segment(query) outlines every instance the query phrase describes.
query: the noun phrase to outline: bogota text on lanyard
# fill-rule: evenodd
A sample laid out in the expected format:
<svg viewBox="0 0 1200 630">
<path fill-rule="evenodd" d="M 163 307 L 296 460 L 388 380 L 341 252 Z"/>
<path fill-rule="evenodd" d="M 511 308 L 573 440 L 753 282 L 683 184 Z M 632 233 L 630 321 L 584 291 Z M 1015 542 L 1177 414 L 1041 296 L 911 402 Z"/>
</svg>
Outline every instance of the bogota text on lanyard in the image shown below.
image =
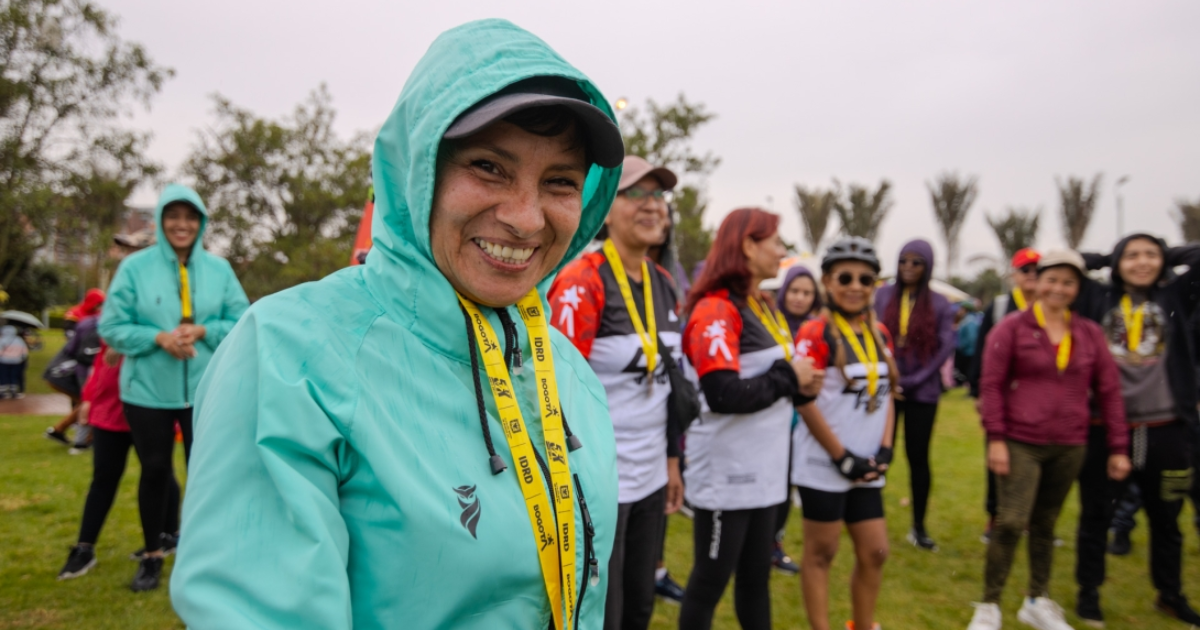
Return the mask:
<svg viewBox="0 0 1200 630">
<path fill-rule="evenodd" d="M 792 360 L 794 346 L 788 325 L 782 314 L 772 311 L 769 306 L 761 305 L 755 296 L 748 296 L 747 301 L 749 306 L 752 311 L 774 339 L 784 350 L 785 356 L 788 361 Z"/>
<path fill-rule="evenodd" d="M 1072 339 L 1070 328 L 1070 323 L 1071 315 L 1069 311 L 1064 311 L 1064 318 L 1066 326 L 1064 335 L 1059 345 L 1056 357 L 1056 365 L 1060 374 L 1068 368 L 1071 351 Z M 1033 308 L 1036 320 L 1041 328 L 1046 329 L 1046 319 L 1040 301 L 1034 303 Z M 1046 337 L 1049 339 L 1048 332 Z"/>
<path fill-rule="evenodd" d="M 605 239 L 603 250 L 615 277 L 633 326 L 641 342 L 647 363 L 647 382 L 652 385 L 658 357 L 656 320 L 654 306 L 651 277 L 645 259 L 641 262 L 644 302 L 646 314 L 645 327 L 634 302 L 631 287 L 620 256 L 611 239 Z"/>
<path fill-rule="evenodd" d="M 518 310 L 527 328 L 534 357 L 535 378 L 538 384 L 540 416 L 554 499 L 548 495 L 537 460 L 496 333 L 477 305 L 458 294 L 458 300 L 470 317 L 475 341 L 480 349 L 499 418 L 514 462 L 527 509 L 555 626 L 561 630 L 570 630 L 575 616 L 576 600 L 574 500 L 561 409 L 551 351 L 549 331 L 540 296 L 535 288 L 517 303 Z M 552 515 L 552 501 L 557 510 Z"/>
<path fill-rule="evenodd" d="M 862 323 L 863 333 L 863 342 L 861 343 L 847 320 L 839 313 L 835 311 L 833 315 L 834 322 L 859 361 L 867 371 L 867 388 L 868 398 L 867 409 L 868 413 L 873 413 L 879 408 L 879 403 L 876 397 L 879 379 L 879 363 L 878 352 L 873 331 L 868 330 L 866 322 Z"/>
</svg>

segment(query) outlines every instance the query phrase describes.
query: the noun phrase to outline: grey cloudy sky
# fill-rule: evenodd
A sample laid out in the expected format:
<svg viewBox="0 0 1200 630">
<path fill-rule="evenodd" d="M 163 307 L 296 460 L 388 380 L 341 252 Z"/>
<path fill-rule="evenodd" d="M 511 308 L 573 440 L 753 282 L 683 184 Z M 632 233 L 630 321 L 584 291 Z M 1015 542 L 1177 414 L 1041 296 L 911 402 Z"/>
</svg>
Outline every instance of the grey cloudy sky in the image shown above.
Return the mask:
<svg viewBox="0 0 1200 630">
<path fill-rule="evenodd" d="M 327 82 L 339 113 L 338 126 L 345 134 L 377 128 L 388 113 L 411 69 L 438 32 L 474 18 L 505 17 L 537 34 L 594 79 L 611 99 L 671 101 L 680 91 L 720 115 L 695 139 L 697 148 L 714 152 L 723 162 L 708 182 L 710 224 L 735 207 L 760 204 L 784 215 L 784 238 L 801 242 L 801 227 L 792 203 L 794 184 L 829 186 L 831 178 L 874 185 L 885 176 L 894 183 L 896 205 L 883 227 L 880 246 L 890 260 L 908 237 L 925 236 L 943 252 L 924 183 L 946 168 L 980 176 L 980 195 L 963 234 L 963 256 L 1000 251 L 983 218 L 1010 205 L 1044 207 L 1039 246 L 1061 244 L 1055 176 L 1106 174 L 1099 210 L 1083 245 L 1107 250 L 1116 238 L 1115 179 L 1128 173 L 1132 179 L 1124 188 L 1127 229 L 1145 229 L 1179 241 L 1170 211 L 1176 198 L 1200 199 L 1200 38 L 1200 3 L 1190 0 L 1167 2 L 1066 1 L 944 2 L 528 2 L 336 2 L 228 0 L 188 3 L 135 0 L 102 0 L 121 20 L 121 36 L 145 44 L 157 61 L 178 71 L 147 113 L 138 113 L 135 124 L 154 131 L 153 156 L 175 171 L 212 113 L 209 95 L 218 92 L 263 116 L 283 116 L 320 83 Z M 136 201 L 153 202 L 153 192 L 143 191 Z"/>
</svg>

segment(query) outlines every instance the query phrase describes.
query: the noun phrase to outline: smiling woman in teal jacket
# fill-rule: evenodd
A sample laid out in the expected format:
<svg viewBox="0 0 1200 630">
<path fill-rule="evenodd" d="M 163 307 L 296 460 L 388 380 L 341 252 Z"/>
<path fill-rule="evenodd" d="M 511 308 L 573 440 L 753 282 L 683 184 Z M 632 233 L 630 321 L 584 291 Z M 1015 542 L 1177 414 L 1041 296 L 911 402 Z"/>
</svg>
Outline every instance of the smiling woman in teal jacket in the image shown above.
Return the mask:
<svg viewBox="0 0 1200 630">
<path fill-rule="evenodd" d="M 111 284 L 99 325 L 100 336 L 125 358 L 120 373 L 120 394 L 142 470 L 139 486 L 139 506 L 146 549 L 131 587 L 137 592 L 158 587 L 163 547 L 174 547 L 173 532 L 164 532 L 169 488 L 174 481 L 172 467 L 176 421 L 181 426 L 186 457 L 192 446 L 192 404 L 197 386 L 213 354 L 248 307 L 247 298 L 227 261 L 204 250 L 203 236 L 208 220 L 207 209 L 195 190 L 172 183 L 163 190 L 155 210 L 156 244 L 123 259 Z"/>
<path fill-rule="evenodd" d="M 596 87 L 539 39 L 505 21 L 488 20 L 457 27 L 439 37 L 413 71 L 375 142 L 373 169 L 376 193 L 372 249 L 365 264 L 266 298 L 252 307 L 217 355 L 199 391 L 195 457 L 184 508 L 184 531 L 171 585 L 174 607 L 191 628 L 367 629 L 372 628 L 601 628 L 617 501 L 614 439 L 603 387 L 570 342 L 547 324 L 545 292 L 563 261 L 578 254 L 598 230 L 615 195 L 623 149 L 611 110 Z"/>
</svg>

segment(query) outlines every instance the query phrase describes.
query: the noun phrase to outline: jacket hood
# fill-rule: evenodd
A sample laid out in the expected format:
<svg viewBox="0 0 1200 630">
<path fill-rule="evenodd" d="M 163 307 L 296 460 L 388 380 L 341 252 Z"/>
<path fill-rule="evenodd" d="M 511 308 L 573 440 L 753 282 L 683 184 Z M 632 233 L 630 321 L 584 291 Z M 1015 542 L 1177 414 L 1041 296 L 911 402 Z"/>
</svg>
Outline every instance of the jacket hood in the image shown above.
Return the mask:
<svg viewBox="0 0 1200 630">
<path fill-rule="evenodd" d="M 1135 239 L 1146 239 L 1156 243 L 1165 257 L 1167 246 L 1164 240 L 1156 236 L 1145 233 L 1134 233 L 1124 237 L 1116 244 L 1110 257 L 1110 264 L 1111 282 L 1115 288 L 1124 291 L 1124 283 L 1119 271 L 1119 262 L 1129 242 Z M 1164 259 L 1164 264 L 1156 281 L 1156 286 L 1168 275 L 1169 271 Z"/>
<path fill-rule="evenodd" d="M 73 321 L 78 321 L 84 318 L 95 314 L 99 312 L 105 300 L 105 292 L 97 288 L 92 288 L 87 291 L 82 301 L 68 310 L 64 315 L 66 319 Z"/>
<path fill-rule="evenodd" d="M 156 240 L 154 246 L 171 261 L 176 261 L 177 257 L 174 250 L 165 236 L 162 224 L 162 217 L 165 207 L 176 202 L 184 202 L 195 208 L 200 214 L 200 227 L 191 253 L 204 250 L 203 239 L 209 218 L 207 209 L 197 192 L 187 186 L 176 183 L 171 183 L 166 186 L 160 195 L 154 215 Z"/>
<path fill-rule="evenodd" d="M 371 293 L 415 333 L 438 346 L 447 324 L 462 333 L 461 317 L 453 288 L 436 266 L 432 258 L 429 228 L 438 152 L 443 135 L 458 116 L 477 103 L 516 82 L 533 77 L 550 76 L 574 80 L 594 105 L 616 120 L 604 96 L 585 75 L 564 60 L 541 39 L 505 20 L 489 19 L 465 24 L 440 34 L 412 71 L 393 109 L 376 138 L 372 163 L 375 198 L 372 232 L 373 246 L 363 274 Z M 581 223 L 559 268 L 582 252 L 603 223 L 616 192 L 621 168 L 604 168 L 592 164 L 584 184 Z M 544 299 L 554 273 L 550 274 L 537 285 Z"/>
<path fill-rule="evenodd" d="M 921 239 L 914 239 L 905 244 L 902 248 L 897 260 L 899 261 L 905 254 L 916 254 L 922 257 L 926 262 L 923 274 L 921 280 L 922 287 L 926 286 L 932 277 L 933 270 L 935 262 L 934 257 L 933 247 L 928 241 Z"/>
</svg>

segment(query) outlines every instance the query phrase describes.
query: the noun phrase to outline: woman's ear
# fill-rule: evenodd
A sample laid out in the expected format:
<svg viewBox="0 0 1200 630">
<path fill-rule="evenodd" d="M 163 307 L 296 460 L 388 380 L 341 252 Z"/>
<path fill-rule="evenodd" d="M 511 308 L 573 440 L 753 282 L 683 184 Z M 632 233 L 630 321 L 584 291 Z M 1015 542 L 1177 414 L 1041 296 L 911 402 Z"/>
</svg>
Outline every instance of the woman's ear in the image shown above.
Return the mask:
<svg viewBox="0 0 1200 630">
<path fill-rule="evenodd" d="M 748 236 L 743 239 L 741 246 L 742 252 L 747 259 L 752 259 L 758 244 L 752 237 Z"/>
</svg>

